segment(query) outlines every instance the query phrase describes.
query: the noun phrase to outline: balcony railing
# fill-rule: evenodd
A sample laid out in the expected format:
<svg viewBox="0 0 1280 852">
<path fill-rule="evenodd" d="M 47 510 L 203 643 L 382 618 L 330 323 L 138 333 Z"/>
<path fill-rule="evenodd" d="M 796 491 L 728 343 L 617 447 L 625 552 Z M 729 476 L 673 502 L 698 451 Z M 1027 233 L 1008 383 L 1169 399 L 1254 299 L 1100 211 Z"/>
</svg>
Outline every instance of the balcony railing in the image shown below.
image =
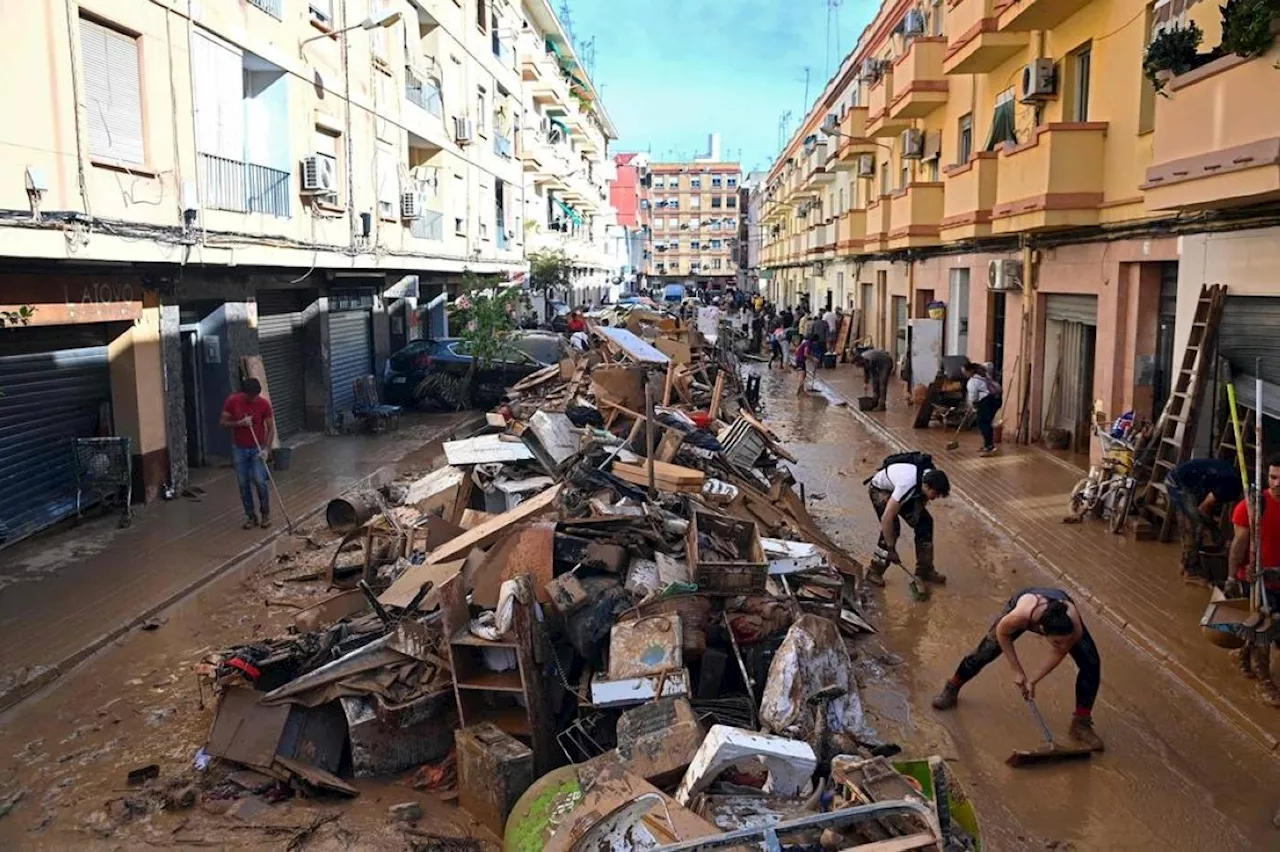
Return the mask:
<svg viewBox="0 0 1280 852">
<path fill-rule="evenodd" d="M 421 77 L 412 69 L 407 67 L 405 78 L 405 96 L 407 100 L 430 113 L 438 118 L 442 117 L 442 97 L 439 85 L 430 79 Z"/>
<path fill-rule="evenodd" d="M 283 0 L 249 0 L 250 4 L 256 7 L 278 19 L 282 19 L 283 15 Z"/>
<path fill-rule="evenodd" d="M 258 213 L 280 217 L 290 217 L 290 176 L 289 172 L 201 153 L 197 156 L 200 193 L 203 205 L 211 209 L 247 213 Z"/>
<path fill-rule="evenodd" d="M 438 241 L 443 240 L 443 224 L 444 214 L 438 211 L 424 210 L 420 218 L 411 220 L 410 231 L 414 238 Z"/>
</svg>

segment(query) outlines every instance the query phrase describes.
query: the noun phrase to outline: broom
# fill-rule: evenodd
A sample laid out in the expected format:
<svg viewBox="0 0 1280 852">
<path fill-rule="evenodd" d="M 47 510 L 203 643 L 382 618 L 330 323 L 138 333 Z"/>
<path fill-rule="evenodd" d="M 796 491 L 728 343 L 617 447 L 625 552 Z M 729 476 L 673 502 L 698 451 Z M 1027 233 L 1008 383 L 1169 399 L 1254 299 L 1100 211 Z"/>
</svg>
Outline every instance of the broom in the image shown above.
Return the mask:
<svg viewBox="0 0 1280 852">
<path fill-rule="evenodd" d="M 1034 750 L 1015 750 L 1005 762 L 1010 766 L 1016 768 L 1075 759 L 1088 759 L 1092 754 L 1092 750 L 1084 747 L 1063 747 L 1056 744 L 1048 726 L 1032 698 L 1026 697 L 1026 702 L 1043 735 L 1046 744 Z"/>
</svg>

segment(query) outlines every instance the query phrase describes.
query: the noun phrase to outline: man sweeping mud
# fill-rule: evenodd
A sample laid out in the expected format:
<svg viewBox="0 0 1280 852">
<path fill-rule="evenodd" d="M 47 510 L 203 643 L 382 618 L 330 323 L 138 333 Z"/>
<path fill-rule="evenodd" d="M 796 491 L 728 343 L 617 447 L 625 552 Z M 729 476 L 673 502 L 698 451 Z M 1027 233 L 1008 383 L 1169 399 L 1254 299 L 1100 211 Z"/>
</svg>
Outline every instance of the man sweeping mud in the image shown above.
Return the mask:
<svg viewBox="0 0 1280 852">
<path fill-rule="evenodd" d="M 934 709 L 944 710 L 956 707 L 960 688 L 1003 653 L 1014 672 L 1014 680 L 1026 698 L 1034 698 L 1036 684 L 1045 678 L 1070 654 L 1078 669 L 1076 684 L 1076 706 L 1068 734 L 1083 745 L 1096 751 L 1103 750 L 1103 743 L 1092 728 L 1092 710 L 1100 685 L 1101 662 L 1098 650 L 1069 594 L 1057 588 L 1030 588 L 1011 597 L 999 617 L 974 651 L 963 659 L 955 673 L 932 703 Z M 1052 653 L 1035 677 L 1028 679 L 1015 650 L 1014 642 L 1026 631 L 1043 635 L 1052 647 Z"/>
</svg>

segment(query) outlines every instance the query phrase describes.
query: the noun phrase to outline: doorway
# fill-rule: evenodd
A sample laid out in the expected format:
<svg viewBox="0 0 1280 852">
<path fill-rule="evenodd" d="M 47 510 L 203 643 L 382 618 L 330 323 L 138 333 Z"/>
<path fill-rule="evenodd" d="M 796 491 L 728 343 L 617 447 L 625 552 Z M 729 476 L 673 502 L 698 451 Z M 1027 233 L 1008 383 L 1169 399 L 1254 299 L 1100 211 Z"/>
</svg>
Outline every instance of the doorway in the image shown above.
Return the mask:
<svg viewBox="0 0 1280 852">
<path fill-rule="evenodd" d="M 1174 369 L 1174 342 L 1178 278 L 1178 262 L 1162 262 L 1155 350 L 1155 366 L 1152 388 L 1152 410 L 1149 415 L 1153 421 L 1159 417 L 1169 397 Z"/>
<path fill-rule="evenodd" d="M 945 354 L 953 356 L 968 356 L 969 294 L 969 268 L 953 268 L 949 274 L 949 295 L 946 316 Z"/>
<path fill-rule="evenodd" d="M 913 312 L 914 318 L 920 319 L 929 317 L 929 304 L 935 301 L 935 293 L 933 289 L 918 289 L 915 293 L 916 298 Z"/>
<path fill-rule="evenodd" d="M 1003 371 L 1005 359 L 1006 293 L 1002 291 L 997 291 L 991 294 L 990 303 L 991 340 L 990 359 L 994 364 L 997 381 L 1004 382 Z"/>
<path fill-rule="evenodd" d="M 199 366 L 201 362 L 199 332 L 198 326 L 180 326 L 181 364 L 184 412 L 186 429 L 186 440 L 187 462 L 189 468 L 202 466 L 203 459 L 201 403 Z"/>
<path fill-rule="evenodd" d="M 888 282 L 887 271 L 882 270 L 876 272 L 876 297 L 875 304 L 880 312 L 875 336 L 877 345 L 888 346 L 888 338 L 892 336 L 891 325 L 894 315 L 889 312 L 890 305 L 887 292 Z"/>
<path fill-rule="evenodd" d="M 909 306 L 907 298 L 903 296 L 894 296 L 892 300 L 895 333 L 893 353 L 895 360 L 899 360 L 907 348 L 908 313 Z"/>
<path fill-rule="evenodd" d="M 860 321 L 859 336 L 865 343 L 870 344 L 874 343 L 874 336 L 872 332 L 872 322 L 875 294 L 874 284 L 869 283 L 861 283 L 861 311 L 862 315 Z"/>
</svg>

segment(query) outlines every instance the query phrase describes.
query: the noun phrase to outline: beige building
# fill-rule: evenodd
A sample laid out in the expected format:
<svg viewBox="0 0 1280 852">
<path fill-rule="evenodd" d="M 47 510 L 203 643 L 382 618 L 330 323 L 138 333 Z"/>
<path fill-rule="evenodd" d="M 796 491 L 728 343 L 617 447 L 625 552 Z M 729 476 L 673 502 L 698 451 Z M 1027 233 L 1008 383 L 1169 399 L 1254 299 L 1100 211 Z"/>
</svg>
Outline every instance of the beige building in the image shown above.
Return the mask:
<svg viewBox="0 0 1280 852">
<path fill-rule="evenodd" d="M 351 417 L 355 379 L 380 374 L 387 356 L 418 336 L 443 333 L 443 302 L 468 272 L 516 279 L 562 201 L 582 223 L 564 232 L 585 276 L 607 277 L 605 251 L 593 251 L 593 238 L 607 223 L 608 141 L 615 133 L 547 0 L 71 0 L 60 2 L 4 0 L 0 50 L 14 69 L 0 85 L 0 105 L 11 118 L 0 130 L 0 309 L 34 305 L 28 326 L 0 331 L 0 537 L 15 537 L 66 512 L 71 437 L 116 434 L 131 438 L 138 492 L 151 499 L 166 484 L 182 487 L 190 466 L 212 465 L 230 454 L 227 433 L 216 425 L 223 396 L 238 385 L 242 356 L 261 356 L 281 433 L 341 429 Z M 557 116 L 568 129 L 564 161 L 531 162 L 537 131 Z M 534 66 L 575 79 L 560 101 L 547 101 Z"/>
<path fill-rule="evenodd" d="M 1236 333 L 1236 321 L 1268 317 L 1266 246 L 1275 242 L 1274 231 L 1238 232 L 1247 222 L 1258 228 L 1276 221 L 1278 110 L 1255 107 L 1273 101 L 1275 46 L 1258 59 L 1228 56 L 1170 81 L 1162 98 L 1143 74 L 1144 51 L 1159 31 L 1195 20 L 1205 32 L 1205 51 L 1222 41 L 1219 4 L 1189 0 L 924 0 L 884 3 L 770 170 L 763 210 L 763 260 L 773 297 L 784 303 L 838 304 L 860 312 L 862 338 L 899 354 L 905 349 L 911 320 L 929 317 L 930 305 L 945 309 L 943 353 L 994 362 L 1005 378 L 1005 424 L 1023 423 L 1033 439 L 1047 427 L 1069 430 L 1081 451 L 1089 447 L 1091 410 L 1098 400 L 1109 417 L 1133 408 L 1142 418 L 1157 416 L 1168 394 L 1201 283 L 1225 283 L 1231 288 L 1224 351 L 1238 371 L 1262 343 L 1260 332 Z"/>
<path fill-rule="evenodd" d="M 647 178 L 640 185 L 640 206 L 651 226 L 650 256 L 645 272 L 652 286 L 678 283 L 721 290 L 736 283 L 737 266 L 733 249 L 736 243 L 740 213 L 738 208 L 739 188 L 742 177 L 740 164 L 697 160 L 684 163 L 650 163 Z"/>
</svg>

